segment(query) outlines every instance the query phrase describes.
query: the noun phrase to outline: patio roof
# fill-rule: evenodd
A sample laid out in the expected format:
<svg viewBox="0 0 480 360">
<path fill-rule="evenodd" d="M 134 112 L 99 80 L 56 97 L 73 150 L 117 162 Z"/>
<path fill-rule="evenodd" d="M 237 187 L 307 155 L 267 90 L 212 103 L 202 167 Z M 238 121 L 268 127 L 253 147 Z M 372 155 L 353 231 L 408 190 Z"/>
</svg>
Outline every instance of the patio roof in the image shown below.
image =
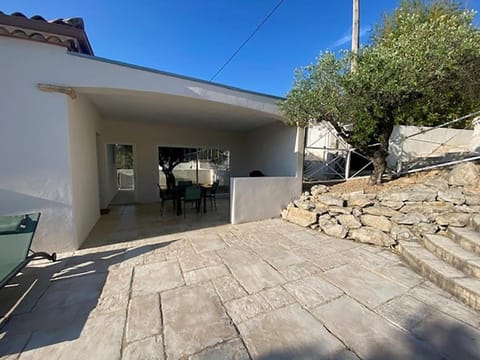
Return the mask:
<svg viewBox="0 0 480 360">
<path fill-rule="evenodd" d="M 282 121 L 281 114 L 257 110 L 239 105 L 234 105 L 206 99 L 183 96 L 154 92 L 98 88 L 96 89 L 76 89 L 78 93 L 86 95 L 95 106 L 104 119 L 109 119 L 157 124 L 169 124 L 179 126 L 210 128 L 232 131 L 247 131 L 258 127 L 276 122 Z"/>
</svg>

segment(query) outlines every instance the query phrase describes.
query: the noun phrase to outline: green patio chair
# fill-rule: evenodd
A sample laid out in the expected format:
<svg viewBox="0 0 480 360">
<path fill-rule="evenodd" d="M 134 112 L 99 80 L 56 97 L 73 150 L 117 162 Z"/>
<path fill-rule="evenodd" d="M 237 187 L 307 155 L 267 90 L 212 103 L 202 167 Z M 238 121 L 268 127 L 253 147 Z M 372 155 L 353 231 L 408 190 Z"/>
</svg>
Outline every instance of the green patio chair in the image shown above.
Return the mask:
<svg viewBox="0 0 480 360">
<path fill-rule="evenodd" d="M 183 207 L 184 219 L 186 216 L 186 203 L 190 203 L 194 204 L 197 211 L 198 212 L 200 211 L 201 193 L 201 187 L 198 185 L 191 185 L 193 186 L 188 186 L 185 188 L 185 192 L 183 198 Z"/>
<path fill-rule="evenodd" d="M 0 216 L 0 289 L 5 285 L 32 260 L 45 258 L 56 262 L 56 253 L 50 254 L 43 252 L 33 252 L 31 249 L 32 240 L 35 233 L 40 216 L 40 213 L 9 216 Z"/>
</svg>

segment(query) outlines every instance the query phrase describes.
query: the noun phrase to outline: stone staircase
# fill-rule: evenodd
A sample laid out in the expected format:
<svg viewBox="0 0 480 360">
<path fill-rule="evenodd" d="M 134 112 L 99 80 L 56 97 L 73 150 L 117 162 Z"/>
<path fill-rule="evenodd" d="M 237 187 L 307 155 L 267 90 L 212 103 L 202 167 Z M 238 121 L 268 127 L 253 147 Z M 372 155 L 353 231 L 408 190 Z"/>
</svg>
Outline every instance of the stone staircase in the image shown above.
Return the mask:
<svg viewBox="0 0 480 360">
<path fill-rule="evenodd" d="M 400 241 L 397 249 L 404 261 L 410 265 L 413 269 L 466 304 L 480 312 L 480 215 L 474 215 L 471 220 L 470 227 L 462 228 L 450 227 L 446 232 L 439 234 L 426 234 L 418 238 L 418 242 L 412 241 Z"/>
</svg>

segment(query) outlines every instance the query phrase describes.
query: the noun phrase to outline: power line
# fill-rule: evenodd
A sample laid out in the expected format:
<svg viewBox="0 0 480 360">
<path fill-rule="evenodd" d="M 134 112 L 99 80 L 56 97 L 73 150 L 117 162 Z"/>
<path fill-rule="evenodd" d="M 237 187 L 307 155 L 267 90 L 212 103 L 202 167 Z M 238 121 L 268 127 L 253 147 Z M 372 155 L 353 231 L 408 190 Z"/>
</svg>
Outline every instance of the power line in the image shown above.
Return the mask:
<svg viewBox="0 0 480 360">
<path fill-rule="evenodd" d="M 249 41 L 261 28 L 274 13 L 280 6 L 284 1 L 285 0 L 280 0 L 276 5 L 265 17 L 260 23 L 257 27 L 249 36 L 237 49 L 230 57 L 220 68 L 210 79 L 210 81 L 214 80 L 233 59 L 240 51 Z"/>
</svg>

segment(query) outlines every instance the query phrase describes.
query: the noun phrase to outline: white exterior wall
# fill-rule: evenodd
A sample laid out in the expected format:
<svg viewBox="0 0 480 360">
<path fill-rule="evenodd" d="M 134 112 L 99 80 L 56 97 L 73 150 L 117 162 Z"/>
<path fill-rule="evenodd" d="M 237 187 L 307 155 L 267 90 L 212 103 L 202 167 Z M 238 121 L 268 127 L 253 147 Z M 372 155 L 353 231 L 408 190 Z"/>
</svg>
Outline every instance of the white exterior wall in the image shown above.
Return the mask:
<svg viewBox="0 0 480 360">
<path fill-rule="evenodd" d="M 395 167 L 400 159 L 405 162 L 418 157 L 439 156 L 454 152 L 471 152 L 471 142 L 473 138 L 473 130 L 469 130 L 445 128 L 439 128 L 405 139 L 407 137 L 420 132 L 424 130 L 431 129 L 430 127 L 404 126 L 395 126 L 389 140 L 389 155 L 387 159 L 387 163 L 389 167 Z"/>
<path fill-rule="evenodd" d="M 289 128 L 273 126 L 260 128 L 255 135 L 249 137 L 248 148 L 253 148 L 252 139 L 257 146 L 251 154 L 253 156 L 257 155 L 259 159 L 255 164 L 263 168 L 254 168 L 265 172 L 266 177 L 245 177 L 231 178 L 230 191 L 231 211 L 230 215 L 231 223 L 235 224 L 271 218 L 279 216 L 282 209 L 291 201 L 298 197 L 302 191 L 303 169 L 304 129 Z M 282 141 L 286 142 L 290 146 L 283 148 Z M 269 147 L 264 146 L 269 143 Z M 261 141 L 264 136 L 265 140 Z"/>
<path fill-rule="evenodd" d="M 292 127 L 288 127 L 280 122 L 263 126 L 255 129 L 247 133 L 246 144 L 246 158 L 243 162 L 249 167 L 243 171 L 247 174 L 253 170 L 260 170 L 267 176 L 296 176 L 297 170 L 297 163 L 298 157 L 296 152 L 297 129 Z"/>
<path fill-rule="evenodd" d="M 68 110 L 66 95 L 39 92 L 36 86 L 37 82 L 46 81 L 54 69 L 44 69 L 51 66 L 42 56 L 38 57 L 33 54 L 38 45 L 30 42 L 0 38 L 1 53 L 0 58 L 0 129 L 0 203 L 1 213 L 41 211 L 42 215 L 33 244 L 34 250 L 59 251 L 73 249 L 77 246 L 74 235 L 71 176 L 67 114 Z M 47 58 L 58 54 L 61 49 L 53 46 L 41 47 Z"/>
<path fill-rule="evenodd" d="M 134 146 L 134 165 L 136 201 L 142 203 L 158 201 L 158 190 L 157 185 L 159 180 L 158 169 L 158 146 L 207 147 L 229 150 L 231 155 L 230 163 L 231 173 L 237 176 L 246 176 L 242 169 L 246 167 L 242 162 L 242 155 L 244 151 L 244 136 L 240 133 L 207 129 L 145 123 L 129 121 L 117 121 L 110 119 L 102 122 L 102 141 L 107 144 L 117 143 L 122 144 L 130 144 Z M 105 188 L 110 188 L 110 184 L 106 183 Z"/>
<path fill-rule="evenodd" d="M 70 156 L 72 179 L 73 213 L 74 218 L 75 240 L 77 247 L 84 241 L 92 227 L 93 227 L 100 217 L 99 189 L 97 159 L 97 142 L 96 135 L 100 130 L 100 121 L 99 116 L 90 102 L 84 96 L 80 96 L 74 100 L 69 99 L 68 104 L 68 115 Z"/>
<path fill-rule="evenodd" d="M 112 169 L 106 144 L 116 143 L 133 144 L 135 153 L 136 200 L 142 202 L 157 201 L 158 166 L 157 146 L 182 146 L 215 147 L 231 150 L 231 176 L 245 176 L 252 167 L 245 162 L 254 159 L 268 174 L 289 175 L 293 170 L 289 158 L 291 154 L 285 153 L 286 166 L 279 159 L 269 163 L 266 153 L 262 160 L 255 154 L 247 156 L 247 150 L 252 142 L 245 142 L 244 134 L 231 132 L 135 123 L 129 122 L 101 121 L 100 137 L 96 139 L 92 131 L 99 131 L 98 114 L 81 96 L 71 101 L 65 94 L 41 92 L 36 85 L 40 83 L 63 85 L 78 89 L 116 89 L 168 94 L 223 103 L 273 114 L 277 113 L 276 99 L 220 87 L 215 85 L 95 60 L 87 57 L 69 55 L 63 47 L 0 36 L 0 69 L 0 148 L 0 213 L 42 210 L 42 216 L 33 248 L 50 251 L 65 251 L 77 248 L 98 215 L 98 207 L 105 207 L 114 195 Z M 276 135 L 267 141 L 273 145 L 287 135 L 273 131 Z M 259 150 L 267 152 L 267 146 L 262 146 L 255 140 Z M 100 157 L 95 157 L 95 148 L 102 149 Z M 99 186 L 103 203 L 99 204 Z M 251 136 L 260 138 L 260 133 Z"/>
</svg>

